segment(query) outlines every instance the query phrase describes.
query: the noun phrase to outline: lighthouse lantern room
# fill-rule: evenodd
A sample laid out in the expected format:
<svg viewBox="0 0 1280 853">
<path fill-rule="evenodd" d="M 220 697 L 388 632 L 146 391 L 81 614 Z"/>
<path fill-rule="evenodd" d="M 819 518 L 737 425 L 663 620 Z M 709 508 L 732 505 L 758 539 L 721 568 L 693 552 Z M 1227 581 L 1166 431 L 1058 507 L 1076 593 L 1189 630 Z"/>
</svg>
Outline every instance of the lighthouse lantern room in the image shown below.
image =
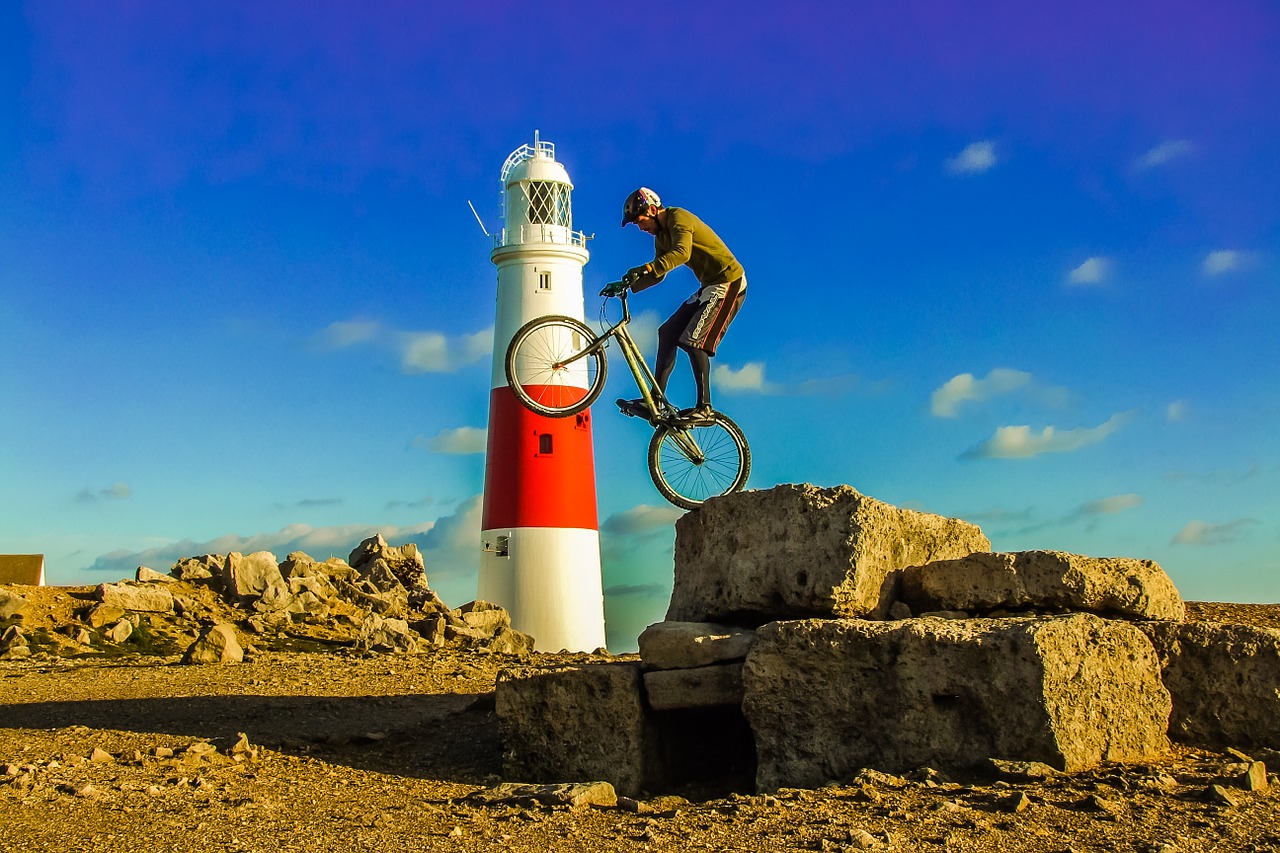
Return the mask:
<svg viewBox="0 0 1280 853">
<path fill-rule="evenodd" d="M 562 315 L 583 320 L 582 270 L 589 257 L 584 233 L 572 229 L 571 182 L 565 169 L 555 158 L 555 145 L 540 140 L 535 132 L 534 143 L 513 151 L 501 169 L 503 226 L 495 236 L 491 259 L 497 268 L 497 298 L 483 512 L 479 597 L 508 609 L 515 629 L 533 635 L 538 650 L 592 651 L 605 645 L 603 603 L 590 410 L 565 418 L 551 418 L 533 413 L 520 404 L 506 382 L 505 357 L 511 338 L 526 323 L 541 316 Z"/>
</svg>

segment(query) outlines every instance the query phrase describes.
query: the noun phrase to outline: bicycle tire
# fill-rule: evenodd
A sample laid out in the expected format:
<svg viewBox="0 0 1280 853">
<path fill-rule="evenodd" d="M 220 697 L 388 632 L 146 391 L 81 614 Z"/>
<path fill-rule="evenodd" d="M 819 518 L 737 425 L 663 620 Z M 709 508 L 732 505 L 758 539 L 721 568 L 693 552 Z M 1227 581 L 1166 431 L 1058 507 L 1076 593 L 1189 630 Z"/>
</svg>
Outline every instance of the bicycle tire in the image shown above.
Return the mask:
<svg viewBox="0 0 1280 853">
<path fill-rule="evenodd" d="M 690 510 L 697 509 L 706 499 L 739 491 L 745 486 L 751 467 L 750 449 L 746 437 L 736 423 L 722 413 L 714 412 L 710 423 L 685 428 L 665 425 L 657 427 L 650 444 L 648 454 L 649 471 L 655 485 L 664 498 L 675 506 Z M 693 437 L 705 455 L 704 462 L 694 462 L 676 443 L 677 433 L 686 432 Z"/>
<path fill-rule="evenodd" d="M 595 332 L 583 322 L 568 316 L 553 315 L 534 319 L 522 326 L 513 337 L 506 352 L 505 367 L 507 381 L 518 400 L 531 411 L 548 417 L 565 417 L 584 411 L 598 398 L 604 387 L 607 371 L 607 362 L 602 348 L 596 349 L 569 366 L 563 366 L 563 361 L 598 341 Z"/>
</svg>

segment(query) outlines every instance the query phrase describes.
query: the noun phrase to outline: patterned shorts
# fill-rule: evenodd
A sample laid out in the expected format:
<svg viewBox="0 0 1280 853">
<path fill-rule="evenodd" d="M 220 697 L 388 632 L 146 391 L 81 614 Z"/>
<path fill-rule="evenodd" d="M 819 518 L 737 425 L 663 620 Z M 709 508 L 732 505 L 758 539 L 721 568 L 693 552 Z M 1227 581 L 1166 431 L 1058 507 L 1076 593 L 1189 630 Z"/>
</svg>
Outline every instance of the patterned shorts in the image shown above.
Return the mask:
<svg viewBox="0 0 1280 853">
<path fill-rule="evenodd" d="M 728 327 L 738 312 L 744 300 L 747 282 L 745 275 L 737 280 L 703 287 L 683 304 L 682 310 L 691 310 L 692 316 L 679 339 L 680 345 L 704 350 L 713 357 Z"/>
</svg>

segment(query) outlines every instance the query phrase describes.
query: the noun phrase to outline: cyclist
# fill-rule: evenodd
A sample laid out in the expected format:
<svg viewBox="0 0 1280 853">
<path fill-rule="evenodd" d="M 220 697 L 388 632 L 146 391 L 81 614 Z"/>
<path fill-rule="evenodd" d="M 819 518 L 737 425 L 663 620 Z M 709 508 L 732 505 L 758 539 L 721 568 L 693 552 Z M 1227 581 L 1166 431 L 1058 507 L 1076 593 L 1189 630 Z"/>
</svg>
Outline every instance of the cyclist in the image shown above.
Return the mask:
<svg viewBox="0 0 1280 853">
<path fill-rule="evenodd" d="M 710 390 L 710 360 L 744 300 L 747 282 L 744 269 L 718 235 L 693 213 L 678 207 L 664 207 L 654 190 L 642 186 L 629 195 L 624 204 L 623 227 L 634 222 L 641 230 L 654 236 L 655 254 L 653 261 L 628 271 L 621 284 L 636 293 L 656 284 L 677 266 L 686 265 L 692 270 L 700 286 L 659 329 L 655 374 L 658 386 L 664 392 L 675 362 L 677 347 L 685 352 L 691 365 L 697 393 L 697 406 L 679 412 L 682 418 L 696 422 L 710 418 L 712 414 Z M 616 403 L 625 414 L 645 417 L 649 414 L 643 400 L 620 400 Z"/>
</svg>

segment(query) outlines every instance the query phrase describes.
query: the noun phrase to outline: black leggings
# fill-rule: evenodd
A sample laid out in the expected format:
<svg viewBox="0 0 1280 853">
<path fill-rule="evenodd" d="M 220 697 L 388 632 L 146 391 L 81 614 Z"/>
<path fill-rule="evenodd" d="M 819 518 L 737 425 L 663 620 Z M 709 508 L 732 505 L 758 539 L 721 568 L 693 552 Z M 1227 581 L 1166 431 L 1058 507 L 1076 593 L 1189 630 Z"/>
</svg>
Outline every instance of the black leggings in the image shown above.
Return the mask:
<svg viewBox="0 0 1280 853">
<path fill-rule="evenodd" d="M 684 304 L 659 328 L 655 375 L 659 387 L 664 393 L 671 373 L 674 369 L 676 348 L 684 350 L 690 362 L 696 386 L 698 406 L 710 406 L 711 400 L 709 386 L 710 358 L 705 350 L 680 344 L 679 339 L 689 324 L 702 307 L 698 302 Z"/>
</svg>

